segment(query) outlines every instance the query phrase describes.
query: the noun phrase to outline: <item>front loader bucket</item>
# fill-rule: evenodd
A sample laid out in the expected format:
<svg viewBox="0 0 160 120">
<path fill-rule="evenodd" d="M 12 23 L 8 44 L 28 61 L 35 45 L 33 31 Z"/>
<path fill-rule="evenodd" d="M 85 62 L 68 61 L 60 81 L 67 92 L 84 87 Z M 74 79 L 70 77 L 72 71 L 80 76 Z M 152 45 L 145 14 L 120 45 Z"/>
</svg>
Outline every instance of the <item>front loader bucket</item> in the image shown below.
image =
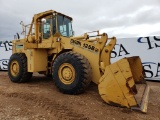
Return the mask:
<svg viewBox="0 0 160 120">
<path fill-rule="evenodd" d="M 136 56 L 137 57 L 124 58 L 115 63 L 112 64 L 106 67 L 104 75 L 100 78 L 98 87 L 99 91 L 99 93 L 104 101 L 108 103 L 109 104 L 117 106 L 125 107 L 142 111 L 144 113 L 148 112 L 147 111 L 148 100 L 149 94 L 149 87 L 146 83 L 145 79 L 143 77 L 143 71 L 141 62 L 140 58 Z"/>
</svg>

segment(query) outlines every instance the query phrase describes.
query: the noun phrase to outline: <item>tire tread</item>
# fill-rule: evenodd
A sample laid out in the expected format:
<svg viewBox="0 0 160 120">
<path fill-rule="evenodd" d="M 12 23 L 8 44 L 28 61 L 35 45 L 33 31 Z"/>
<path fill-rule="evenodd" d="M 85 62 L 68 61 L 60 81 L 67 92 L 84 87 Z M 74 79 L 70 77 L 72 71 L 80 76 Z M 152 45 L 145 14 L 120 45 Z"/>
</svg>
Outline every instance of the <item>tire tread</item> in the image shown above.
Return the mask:
<svg viewBox="0 0 160 120">
<path fill-rule="evenodd" d="M 68 94 L 79 94 L 84 92 L 86 88 L 90 85 L 92 74 L 92 69 L 88 60 L 87 59 L 87 58 L 80 54 L 75 52 L 69 51 L 71 52 L 67 52 L 63 53 L 57 57 L 57 58 L 54 62 L 52 70 L 53 73 L 51 74 L 54 74 L 54 70 L 56 69 L 55 65 L 58 64 L 60 59 L 64 59 L 68 57 L 72 58 L 74 61 L 78 61 L 79 63 L 78 65 L 80 66 L 78 67 L 82 69 L 80 70 L 82 74 L 83 74 L 81 83 L 78 83 L 77 88 L 69 91 L 67 91 L 64 89 L 63 88 L 57 81 L 56 83 L 56 79 L 55 75 L 53 75 L 53 79 L 55 82 L 56 87 L 62 92 Z"/>
</svg>

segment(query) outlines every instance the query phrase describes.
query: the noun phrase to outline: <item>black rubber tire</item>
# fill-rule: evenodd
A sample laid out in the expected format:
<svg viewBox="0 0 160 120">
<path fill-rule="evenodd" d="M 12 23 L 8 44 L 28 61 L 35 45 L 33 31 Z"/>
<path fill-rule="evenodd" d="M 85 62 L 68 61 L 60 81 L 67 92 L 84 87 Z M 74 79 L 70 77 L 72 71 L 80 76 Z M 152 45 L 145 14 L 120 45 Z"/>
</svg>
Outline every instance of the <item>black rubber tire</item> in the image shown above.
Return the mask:
<svg viewBox="0 0 160 120">
<path fill-rule="evenodd" d="M 84 92 L 85 90 L 89 85 L 91 81 L 92 71 L 89 61 L 83 56 L 80 54 L 70 51 L 71 52 L 67 52 L 63 53 L 57 57 L 53 64 L 52 69 L 52 76 L 56 86 L 62 93 L 69 94 L 79 94 Z M 60 79 L 58 73 L 58 71 L 61 65 L 65 63 L 68 63 L 72 65 L 74 68 L 76 75 L 75 73 L 75 78 L 73 82 L 70 84 L 64 84 Z"/>
<path fill-rule="evenodd" d="M 27 58 L 25 54 L 23 53 L 14 53 L 16 54 L 12 54 L 9 61 L 8 68 L 8 75 L 10 79 L 12 82 L 21 83 L 26 82 L 30 80 L 32 76 L 32 72 L 28 72 L 27 69 Z M 17 61 L 17 62 L 19 66 L 19 71 L 17 75 L 18 76 L 14 76 L 11 71 L 11 65 L 13 61 Z"/>
</svg>

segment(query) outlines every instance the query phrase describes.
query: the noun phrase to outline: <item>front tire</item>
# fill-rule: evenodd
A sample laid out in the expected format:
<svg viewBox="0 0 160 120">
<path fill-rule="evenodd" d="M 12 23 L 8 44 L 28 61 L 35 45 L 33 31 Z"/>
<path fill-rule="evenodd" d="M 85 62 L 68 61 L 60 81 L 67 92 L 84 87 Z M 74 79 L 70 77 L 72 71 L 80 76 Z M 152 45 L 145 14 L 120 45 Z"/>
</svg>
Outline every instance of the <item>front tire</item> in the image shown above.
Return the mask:
<svg viewBox="0 0 160 120">
<path fill-rule="evenodd" d="M 79 94 L 85 91 L 85 90 L 89 85 L 91 81 L 91 76 L 92 74 L 91 67 L 88 60 L 83 56 L 82 55 L 71 51 L 72 52 L 67 52 L 63 53 L 57 57 L 53 64 L 52 69 L 52 73 L 53 79 L 55 82 L 56 87 L 62 92 L 66 94 Z"/>
<path fill-rule="evenodd" d="M 9 61 L 8 68 L 8 73 L 9 77 L 12 82 L 20 83 L 29 81 L 32 76 L 32 73 L 27 71 L 27 58 L 25 54 L 23 53 L 14 53 L 16 54 L 12 54 Z"/>
</svg>

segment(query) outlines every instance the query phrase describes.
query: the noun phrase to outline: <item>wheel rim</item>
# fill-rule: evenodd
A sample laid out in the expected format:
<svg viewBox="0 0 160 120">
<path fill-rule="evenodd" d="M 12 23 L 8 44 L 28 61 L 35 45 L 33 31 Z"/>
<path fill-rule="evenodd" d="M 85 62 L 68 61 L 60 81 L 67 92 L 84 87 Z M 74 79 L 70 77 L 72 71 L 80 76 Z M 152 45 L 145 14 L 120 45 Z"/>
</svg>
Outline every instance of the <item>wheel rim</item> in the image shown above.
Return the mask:
<svg viewBox="0 0 160 120">
<path fill-rule="evenodd" d="M 12 61 L 10 68 L 11 73 L 13 76 L 17 76 L 19 72 L 19 65 L 17 61 Z"/>
<path fill-rule="evenodd" d="M 61 65 L 58 71 L 59 77 L 62 83 L 66 84 L 70 84 L 73 83 L 74 79 L 75 81 L 75 71 L 74 67 L 70 64 L 69 63 L 65 63 Z"/>
</svg>

